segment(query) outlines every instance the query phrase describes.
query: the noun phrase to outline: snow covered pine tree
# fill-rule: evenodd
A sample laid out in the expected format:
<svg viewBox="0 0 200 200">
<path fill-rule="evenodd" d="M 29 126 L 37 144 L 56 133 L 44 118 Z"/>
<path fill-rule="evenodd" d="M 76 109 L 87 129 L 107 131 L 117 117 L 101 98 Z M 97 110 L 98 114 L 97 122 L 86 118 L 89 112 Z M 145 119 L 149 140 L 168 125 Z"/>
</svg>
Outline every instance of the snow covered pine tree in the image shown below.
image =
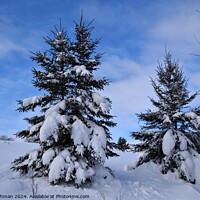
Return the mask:
<svg viewBox="0 0 200 200">
<path fill-rule="evenodd" d="M 40 148 L 34 150 L 17 159 L 13 163 L 13 170 L 18 171 L 22 174 L 29 173 L 36 177 L 44 176 L 48 176 L 49 182 L 53 184 L 64 182 L 71 182 L 77 185 L 83 184 L 86 180 L 90 180 L 100 167 L 102 169 L 106 157 L 117 156 L 113 151 L 114 143 L 111 142 L 111 135 L 108 128 L 116 125 L 112 120 L 113 117 L 110 115 L 111 103 L 110 99 L 102 96 L 96 91 L 103 90 L 108 81 L 104 78 L 96 79 L 93 74 L 100 62 L 101 54 L 95 54 L 95 50 L 100 40 L 91 40 L 91 33 L 93 29 L 90 22 L 86 26 L 81 15 L 80 23 L 75 24 L 75 38 L 73 42 L 67 37 L 67 33 L 60 26 L 60 30 L 52 31 L 54 38 L 46 37 L 45 42 L 50 46 L 50 50 L 43 53 L 39 52 L 34 53 L 32 60 L 36 62 L 43 70 L 32 69 L 34 77 L 33 85 L 41 91 L 46 91 L 45 95 L 32 97 L 19 101 L 19 111 L 24 112 L 31 110 L 34 111 L 36 107 L 40 107 L 41 115 L 24 119 L 31 125 L 27 129 L 17 133 L 17 137 L 26 138 L 31 138 L 40 145 Z"/>
<path fill-rule="evenodd" d="M 124 151 L 128 151 L 130 148 L 129 144 L 128 144 L 126 139 L 122 137 L 119 137 L 117 144 L 118 149 L 124 152 Z"/>
<path fill-rule="evenodd" d="M 140 132 L 133 132 L 132 137 L 137 140 L 141 140 L 141 143 L 136 144 L 132 147 L 134 152 L 144 152 L 137 162 L 135 167 L 147 162 L 152 161 L 157 164 L 161 165 L 162 173 L 166 174 L 169 171 L 178 173 L 179 178 L 191 183 L 195 183 L 194 167 L 195 167 L 194 159 L 200 154 L 200 139 L 199 135 L 200 127 L 200 108 L 193 108 L 186 107 L 198 94 L 198 92 L 190 96 L 187 87 L 187 81 L 183 75 L 183 72 L 177 61 L 172 61 L 170 53 L 167 53 L 164 62 L 164 67 L 160 63 L 157 69 L 157 74 L 158 78 L 154 80 L 151 78 L 152 85 L 159 100 L 150 99 L 152 103 L 156 108 L 156 111 L 149 110 L 145 113 L 138 114 L 139 120 L 144 122 Z"/>
</svg>

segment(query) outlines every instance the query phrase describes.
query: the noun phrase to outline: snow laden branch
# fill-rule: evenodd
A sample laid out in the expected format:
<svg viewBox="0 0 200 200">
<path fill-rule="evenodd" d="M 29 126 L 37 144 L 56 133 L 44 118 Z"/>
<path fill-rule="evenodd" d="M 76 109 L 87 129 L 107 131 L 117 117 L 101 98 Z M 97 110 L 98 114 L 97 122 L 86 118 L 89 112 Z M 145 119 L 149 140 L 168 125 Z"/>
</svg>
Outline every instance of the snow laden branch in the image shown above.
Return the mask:
<svg viewBox="0 0 200 200">
<path fill-rule="evenodd" d="M 25 99 L 21 101 L 19 99 L 18 104 L 22 105 L 20 106 L 22 107 L 18 108 L 18 111 L 22 111 L 22 112 L 30 110 L 34 111 L 35 108 L 41 104 L 41 102 L 43 102 L 45 98 L 45 96 L 32 96 L 34 97 L 30 97 Z"/>
</svg>

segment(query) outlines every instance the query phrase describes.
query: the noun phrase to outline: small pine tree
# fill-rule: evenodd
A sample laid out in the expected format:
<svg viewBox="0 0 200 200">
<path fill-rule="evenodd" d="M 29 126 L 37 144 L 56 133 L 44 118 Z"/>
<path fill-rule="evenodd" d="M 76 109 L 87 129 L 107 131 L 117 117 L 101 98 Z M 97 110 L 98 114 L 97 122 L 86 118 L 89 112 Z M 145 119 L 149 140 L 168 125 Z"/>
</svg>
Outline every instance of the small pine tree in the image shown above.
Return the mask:
<svg viewBox="0 0 200 200">
<path fill-rule="evenodd" d="M 10 137 L 6 135 L 0 135 L 0 140 L 5 141 L 14 141 L 14 138 Z"/>
<path fill-rule="evenodd" d="M 20 106 L 18 110 L 23 112 L 31 110 L 34 111 L 36 107 L 40 107 L 41 115 L 25 119 L 31 126 L 27 129 L 17 133 L 18 137 L 25 138 L 39 143 L 40 147 L 15 160 L 13 164 L 13 169 L 23 174 L 32 171 L 33 176 L 48 176 L 50 182 L 54 184 L 61 182 L 74 182 L 75 185 L 80 185 L 91 178 L 96 172 L 96 165 L 102 165 L 107 157 L 116 155 L 112 150 L 114 146 L 111 140 L 111 135 L 108 128 L 116 125 L 112 120 L 113 117 L 110 115 L 111 103 L 110 99 L 102 96 L 96 91 L 104 89 L 104 86 L 108 85 L 108 81 L 104 78 L 98 79 L 94 77 L 94 72 L 100 64 L 101 54 L 95 54 L 95 50 L 100 40 L 91 40 L 91 34 L 92 28 L 90 22 L 87 26 L 83 21 L 83 17 L 81 16 L 80 24 L 76 24 L 75 31 L 75 41 L 70 40 L 63 28 L 53 31 L 53 38 L 46 37 L 45 42 L 50 46 L 50 50 L 43 53 L 39 52 L 33 53 L 32 60 L 37 62 L 41 70 L 33 68 L 32 72 L 34 76 L 33 85 L 41 91 L 45 91 L 45 95 L 32 97 L 19 101 Z"/>
<path fill-rule="evenodd" d="M 117 144 L 118 149 L 122 151 L 126 151 L 130 149 L 129 144 L 128 144 L 126 139 L 122 137 L 119 137 Z"/>
<path fill-rule="evenodd" d="M 174 172 L 178 172 L 180 178 L 185 180 L 191 183 L 195 183 L 194 170 L 194 165 L 193 159 L 200 151 L 199 133 L 200 127 L 200 108 L 189 108 L 187 105 L 198 95 L 198 91 L 192 95 L 188 94 L 190 93 L 187 89 L 187 81 L 183 74 L 183 72 L 177 61 L 172 61 L 170 53 L 167 53 L 164 62 L 164 67 L 160 63 L 157 69 L 157 74 L 158 78 L 154 80 L 151 78 L 151 82 L 158 99 L 159 100 L 150 99 L 151 103 L 156 107 L 156 111 L 149 110 L 145 113 L 138 114 L 139 120 L 143 122 L 140 132 L 133 132 L 131 137 L 142 142 L 134 145 L 134 152 L 145 152 L 139 159 L 136 165 L 137 166 L 147 162 L 151 161 L 162 166 L 162 173 L 166 173 L 169 171 Z"/>
</svg>

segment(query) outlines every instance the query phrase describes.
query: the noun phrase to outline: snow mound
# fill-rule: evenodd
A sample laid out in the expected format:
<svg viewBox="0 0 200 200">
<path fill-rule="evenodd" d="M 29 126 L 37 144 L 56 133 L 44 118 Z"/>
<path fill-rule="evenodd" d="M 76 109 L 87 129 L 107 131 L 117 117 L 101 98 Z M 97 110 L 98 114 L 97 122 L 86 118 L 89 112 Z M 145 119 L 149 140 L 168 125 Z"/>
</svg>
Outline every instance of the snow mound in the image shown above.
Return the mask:
<svg viewBox="0 0 200 200">
<path fill-rule="evenodd" d="M 193 175 L 196 177 L 198 176 L 196 185 L 189 184 L 177 178 L 175 173 L 168 173 L 164 175 L 160 173 L 160 167 L 152 162 L 144 164 L 132 171 L 124 171 L 123 166 L 132 160 L 136 160 L 138 155 L 130 152 L 122 153 L 124 152 L 116 152 L 121 155 L 118 157 L 113 157 L 106 161 L 106 163 L 110 168 L 114 170 L 115 177 L 111 176 L 108 170 L 99 164 L 95 166 L 95 174 L 92 179 L 92 184 L 85 187 L 77 188 L 64 185 L 51 186 L 45 178 L 34 178 L 34 186 L 31 178 L 26 176 L 18 176 L 20 175 L 10 169 L 12 160 L 19 156 L 24 152 L 30 151 L 33 149 L 37 148 L 37 144 L 13 142 L 5 143 L 0 141 L 0 195 L 13 195 L 13 200 L 16 195 L 25 195 L 29 198 L 32 193 L 32 186 L 36 188 L 37 186 L 37 194 L 44 197 L 39 199 L 50 200 L 50 195 L 54 195 L 54 199 L 64 199 L 64 195 L 76 195 L 78 200 L 86 194 L 88 200 L 98 200 L 102 199 L 115 200 L 119 199 L 126 200 L 181 200 L 200 199 L 200 178 L 199 167 L 193 168 L 186 153 L 186 155 L 181 155 L 188 159 L 188 168 L 193 169 Z M 196 155 L 192 158 L 195 165 L 196 166 L 200 166 L 200 154 L 194 154 Z M 65 160 L 68 153 L 66 152 L 60 154 L 60 160 Z M 85 173 L 80 169 L 77 173 L 81 176 L 85 177 Z M 62 169 L 62 161 L 60 161 L 59 169 Z M 32 156 L 33 160 L 36 155 L 33 150 L 33 152 Z M 75 167 L 79 168 L 80 167 L 77 163 Z M 73 167 L 67 169 L 73 171 Z M 57 172 L 62 174 L 62 170 Z M 0 197 L 4 200 L 8 198 Z M 186 166 L 182 166 L 183 170 Z"/>
</svg>

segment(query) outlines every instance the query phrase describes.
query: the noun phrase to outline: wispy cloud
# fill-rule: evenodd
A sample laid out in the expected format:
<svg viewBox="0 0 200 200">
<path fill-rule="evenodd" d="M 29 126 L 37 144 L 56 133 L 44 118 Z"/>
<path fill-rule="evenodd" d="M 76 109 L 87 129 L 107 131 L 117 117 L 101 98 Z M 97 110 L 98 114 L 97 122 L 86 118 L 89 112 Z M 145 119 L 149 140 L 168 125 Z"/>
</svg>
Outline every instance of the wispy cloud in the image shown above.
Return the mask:
<svg viewBox="0 0 200 200">
<path fill-rule="evenodd" d="M 191 53 L 198 52 L 199 48 L 195 39 L 196 34 L 197 38 L 200 33 L 200 28 L 199 24 L 200 20 L 200 14 L 195 10 L 199 7 L 200 9 L 200 2 L 196 1 L 192 2 L 187 1 L 183 1 L 183 3 L 168 4 L 166 8 L 160 4 L 160 11 L 155 22 L 151 24 L 151 26 L 147 31 L 146 39 L 147 41 L 145 45 L 144 44 L 144 49 L 150 60 L 150 56 L 155 57 L 156 54 L 160 59 L 163 48 L 163 51 L 166 44 L 167 49 L 173 51 L 174 55 L 178 58 L 180 58 L 183 62 L 187 60 L 192 60 Z"/>
<path fill-rule="evenodd" d="M 147 66 L 141 65 L 143 64 L 138 63 L 131 59 L 118 57 L 120 56 L 112 55 L 114 56 L 107 57 L 102 64 L 102 75 L 106 74 L 105 75 L 112 80 L 109 86 L 108 85 L 102 93 L 108 97 L 112 100 L 112 114 L 117 117 L 114 119 L 117 123 L 117 128 L 113 129 L 112 132 L 115 133 L 115 139 L 123 134 L 127 137 L 131 131 L 139 129 L 138 120 L 136 114 L 144 111 L 149 108 L 152 108 L 148 96 L 154 97 L 154 94 L 151 85 L 149 76 L 154 76 L 154 69 L 151 65 Z"/>
<path fill-rule="evenodd" d="M 0 36 L 0 56 L 1 59 L 7 57 L 7 58 L 9 57 L 11 58 L 10 54 L 18 52 L 19 53 L 23 53 L 23 54 L 27 53 L 27 49 L 24 47 L 18 44 L 13 41 Z M 1 39 L 2 38 L 3 38 L 5 39 Z"/>
</svg>

